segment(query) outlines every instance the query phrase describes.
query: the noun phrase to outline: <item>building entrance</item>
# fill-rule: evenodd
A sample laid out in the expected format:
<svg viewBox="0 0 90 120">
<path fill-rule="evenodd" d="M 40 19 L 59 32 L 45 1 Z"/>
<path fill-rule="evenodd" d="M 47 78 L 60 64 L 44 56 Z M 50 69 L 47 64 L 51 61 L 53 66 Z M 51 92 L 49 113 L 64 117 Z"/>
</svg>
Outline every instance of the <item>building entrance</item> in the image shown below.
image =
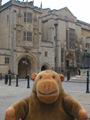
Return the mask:
<svg viewBox="0 0 90 120">
<path fill-rule="evenodd" d="M 69 67 L 74 67 L 74 55 L 70 53 L 66 56 L 66 65 L 67 69 Z"/>
<path fill-rule="evenodd" d="M 41 68 L 41 72 L 42 71 L 47 69 L 46 66 L 43 65 Z"/>
<path fill-rule="evenodd" d="M 19 61 L 18 66 L 18 72 L 19 78 L 25 78 L 26 76 L 26 75 L 30 74 L 31 70 L 31 64 L 29 60 L 27 59 L 29 58 L 25 59 L 27 58 L 23 58 Z"/>
<path fill-rule="evenodd" d="M 41 71 L 45 70 L 49 70 L 50 69 L 50 65 L 47 63 L 43 63 L 42 68 L 41 66 Z"/>
</svg>

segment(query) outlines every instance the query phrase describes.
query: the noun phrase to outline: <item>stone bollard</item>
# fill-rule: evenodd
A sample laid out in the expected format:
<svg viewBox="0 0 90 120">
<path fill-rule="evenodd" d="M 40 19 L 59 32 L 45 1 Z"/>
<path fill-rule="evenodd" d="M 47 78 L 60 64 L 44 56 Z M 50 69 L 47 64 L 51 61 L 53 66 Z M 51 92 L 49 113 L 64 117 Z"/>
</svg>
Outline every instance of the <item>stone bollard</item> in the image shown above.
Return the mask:
<svg viewBox="0 0 90 120">
<path fill-rule="evenodd" d="M 11 74 L 7 75 L 9 76 L 9 86 L 11 86 Z"/>
<path fill-rule="evenodd" d="M 9 83 L 8 82 L 8 75 L 6 73 L 5 78 L 5 84 Z"/>
<path fill-rule="evenodd" d="M 27 88 L 30 88 L 29 83 L 29 74 L 27 77 Z"/>
<path fill-rule="evenodd" d="M 87 72 L 87 84 L 86 89 L 86 93 L 89 93 L 89 69 Z"/>
<path fill-rule="evenodd" d="M 16 75 L 16 87 L 18 87 L 18 75 Z"/>
<path fill-rule="evenodd" d="M 70 70 L 67 70 L 67 81 L 71 80 L 70 79 Z"/>
</svg>

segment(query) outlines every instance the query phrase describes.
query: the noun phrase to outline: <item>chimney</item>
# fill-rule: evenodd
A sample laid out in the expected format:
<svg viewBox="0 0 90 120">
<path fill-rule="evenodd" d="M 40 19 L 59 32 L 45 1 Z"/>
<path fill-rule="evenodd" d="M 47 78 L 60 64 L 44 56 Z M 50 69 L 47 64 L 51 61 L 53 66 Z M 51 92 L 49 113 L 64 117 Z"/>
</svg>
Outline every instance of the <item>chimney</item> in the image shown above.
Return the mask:
<svg viewBox="0 0 90 120">
<path fill-rule="evenodd" d="M 40 7 L 42 10 L 42 1 Z"/>
<path fill-rule="evenodd" d="M 0 8 L 2 5 L 2 0 L 0 0 Z"/>
</svg>

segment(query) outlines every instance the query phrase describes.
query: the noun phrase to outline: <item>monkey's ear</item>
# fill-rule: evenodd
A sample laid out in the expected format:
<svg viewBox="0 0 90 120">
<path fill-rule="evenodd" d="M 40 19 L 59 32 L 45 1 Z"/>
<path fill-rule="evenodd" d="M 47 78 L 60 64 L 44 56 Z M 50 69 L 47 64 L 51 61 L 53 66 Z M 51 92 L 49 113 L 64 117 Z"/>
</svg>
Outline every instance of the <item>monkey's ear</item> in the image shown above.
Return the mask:
<svg viewBox="0 0 90 120">
<path fill-rule="evenodd" d="M 35 74 L 31 74 L 30 77 L 33 81 L 34 81 L 37 75 L 37 73 L 33 73 Z"/>
<path fill-rule="evenodd" d="M 61 80 L 62 83 L 64 80 L 64 75 L 63 74 L 59 74 L 59 76 Z"/>
</svg>

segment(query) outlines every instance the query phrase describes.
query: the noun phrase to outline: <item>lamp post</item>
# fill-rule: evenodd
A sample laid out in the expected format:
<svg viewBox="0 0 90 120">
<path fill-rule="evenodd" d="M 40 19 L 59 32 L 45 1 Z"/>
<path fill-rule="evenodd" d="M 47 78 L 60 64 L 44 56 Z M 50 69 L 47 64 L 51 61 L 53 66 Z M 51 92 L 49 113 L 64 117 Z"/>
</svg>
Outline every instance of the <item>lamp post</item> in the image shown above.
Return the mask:
<svg viewBox="0 0 90 120">
<path fill-rule="evenodd" d="M 57 50 L 57 29 L 58 23 L 56 23 L 54 24 L 55 28 L 55 70 L 57 73 L 57 63 L 58 65 L 57 60 L 57 53 L 58 55 Z"/>
<path fill-rule="evenodd" d="M 25 51 L 26 55 L 26 63 L 25 61 L 26 69 L 26 78 L 27 76 L 27 67 L 28 63 L 27 58 L 27 54 L 30 52 L 27 50 Z"/>
</svg>

